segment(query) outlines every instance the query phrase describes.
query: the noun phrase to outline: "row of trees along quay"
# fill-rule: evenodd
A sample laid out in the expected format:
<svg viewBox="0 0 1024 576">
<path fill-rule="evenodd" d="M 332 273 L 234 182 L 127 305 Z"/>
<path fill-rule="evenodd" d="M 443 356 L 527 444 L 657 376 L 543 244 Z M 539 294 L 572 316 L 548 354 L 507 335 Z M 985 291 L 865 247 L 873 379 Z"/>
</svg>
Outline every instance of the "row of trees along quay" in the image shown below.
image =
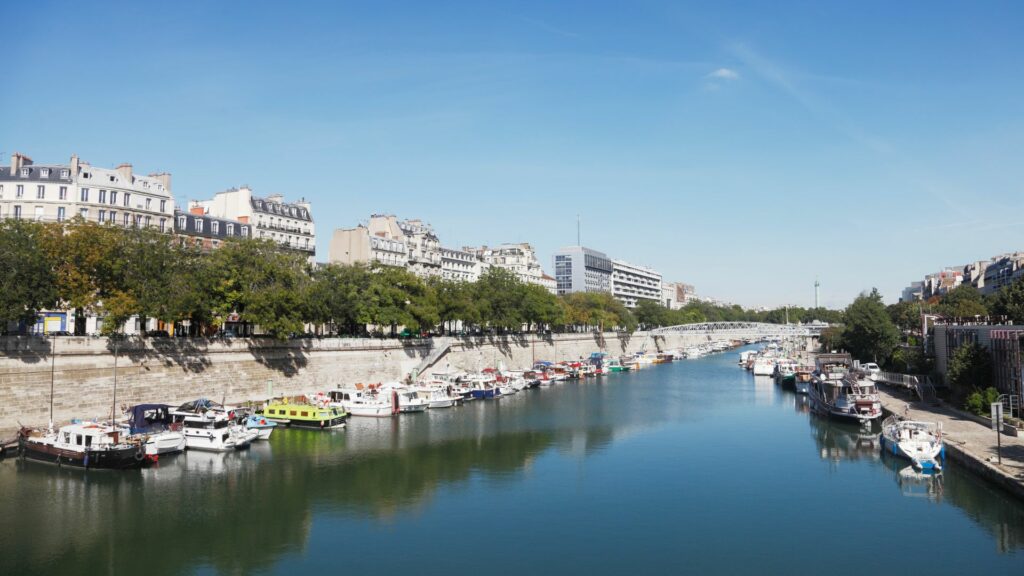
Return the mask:
<svg viewBox="0 0 1024 576">
<path fill-rule="evenodd" d="M 187 334 L 199 336 L 215 334 L 229 318 L 259 327 L 267 335 L 282 339 L 312 330 L 318 336 L 414 335 L 463 333 L 586 332 L 597 330 L 632 330 L 706 321 L 842 321 L 842 312 L 793 308 L 759 312 L 696 301 L 676 311 L 647 300 L 631 311 L 606 293 L 575 293 L 557 297 L 542 286 L 524 283 L 505 269 L 490 268 L 476 283 L 420 278 L 401 268 L 378 265 L 310 265 L 304 256 L 266 240 L 229 239 L 210 252 L 165 232 L 90 223 L 77 218 L 61 224 L 9 219 L 0 223 L 0 331 L 14 324 L 33 325 L 40 310 L 74 310 L 77 319 L 93 313 L 103 318 L 102 332 L 116 334 L 129 318 L 155 319 L 181 327 L 187 321 Z"/>
</svg>

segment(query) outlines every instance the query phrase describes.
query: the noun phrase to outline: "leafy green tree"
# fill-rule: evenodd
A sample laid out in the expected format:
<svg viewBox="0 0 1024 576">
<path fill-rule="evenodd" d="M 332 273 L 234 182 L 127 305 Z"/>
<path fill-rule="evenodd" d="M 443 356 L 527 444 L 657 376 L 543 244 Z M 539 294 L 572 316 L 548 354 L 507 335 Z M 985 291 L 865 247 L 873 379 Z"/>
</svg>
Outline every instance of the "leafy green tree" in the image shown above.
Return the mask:
<svg viewBox="0 0 1024 576">
<path fill-rule="evenodd" d="M 549 292 L 547 288 L 536 284 L 526 284 L 519 289 L 522 295 L 520 312 L 527 325 L 527 330 L 538 329 L 545 326 L 558 325 L 564 323 L 565 312 L 557 297 Z"/>
<path fill-rule="evenodd" d="M 983 389 L 990 384 L 992 373 L 992 361 L 988 349 L 976 343 L 968 343 L 957 348 L 950 359 L 947 368 L 947 377 L 948 383 L 958 397 L 963 397 L 973 391 Z"/>
<path fill-rule="evenodd" d="M 899 343 L 899 332 L 888 314 L 877 289 L 873 289 L 869 294 L 861 294 L 847 308 L 845 314 L 845 325 L 842 338 L 843 344 L 855 357 L 863 360 L 870 359 L 876 362 L 885 362 Z"/>
<path fill-rule="evenodd" d="M 887 306 L 886 310 L 894 324 L 902 331 L 906 333 L 915 331 L 920 332 L 921 326 L 921 313 L 929 310 L 930 306 L 923 302 L 914 301 L 912 302 L 901 302 Z"/>
<path fill-rule="evenodd" d="M 652 328 L 673 325 L 673 316 L 669 309 L 657 302 L 650 300 L 640 299 L 633 311 L 637 321 L 640 326 L 646 328 Z"/>
<path fill-rule="evenodd" d="M 8 323 L 21 321 L 28 325 L 34 324 L 39 311 L 57 305 L 57 280 L 52 262 L 43 248 L 46 232 L 45 226 L 35 222 L 12 219 L 0 220 L 0 270 L 4 271 L 0 276 L 0 332 L 6 332 Z"/>
<path fill-rule="evenodd" d="M 369 320 L 369 303 L 371 276 L 369 268 L 364 264 L 346 265 L 329 264 L 320 267 L 314 271 L 305 296 L 307 320 L 314 323 L 327 325 L 329 330 L 353 334 L 361 334 Z"/>
<path fill-rule="evenodd" d="M 526 323 L 521 304 L 523 292 L 523 283 L 510 271 L 496 267 L 492 267 L 484 273 L 476 283 L 476 301 L 479 307 L 481 324 L 501 331 L 508 330 L 518 330 Z"/>
<path fill-rule="evenodd" d="M 994 314 L 1006 316 L 1016 324 L 1024 324 L 1024 275 L 1009 285 L 1002 289 L 994 298 L 992 309 Z"/>
<path fill-rule="evenodd" d="M 436 296 L 440 321 L 446 332 L 451 332 L 457 323 L 461 322 L 464 328 L 479 324 L 481 320 L 481 314 L 479 305 L 475 300 L 476 284 L 468 282 L 448 280 L 436 277 L 429 280 Z"/>
<path fill-rule="evenodd" d="M 971 285 L 964 284 L 948 292 L 941 298 L 937 308 L 939 313 L 948 318 L 968 318 L 978 316 L 987 316 L 989 313 L 984 299 L 978 290 Z"/>
<path fill-rule="evenodd" d="M 371 267 L 370 281 L 366 295 L 366 310 L 368 322 L 380 326 L 389 326 L 393 335 L 397 332 L 397 326 L 404 326 L 411 331 L 425 330 L 436 326 L 440 321 L 436 299 L 432 291 L 424 281 L 405 269 L 376 264 Z"/>
<path fill-rule="evenodd" d="M 601 331 L 617 328 L 632 332 L 638 327 L 636 319 L 623 304 L 608 293 L 590 292 L 576 292 L 564 296 L 563 301 L 566 308 L 565 320 L 573 325 L 596 328 Z"/>
<path fill-rule="evenodd" d="M 303 297 L 306 292 L 305 284 L 308 280 L 305 257 L 297 253 L 283 250 L 273 242 L 265 240 L 238 239 L 226 241 L 210 255 L 215 275 L 214 294 L 215 313 L 220 322 L 231 313 L 238 313 L 242 321 L 258 325 L 268 333 L 280 339 L 285 339 L 292 333 L 302 332 L 304 327 L 305 302 Z"/>
</svg>

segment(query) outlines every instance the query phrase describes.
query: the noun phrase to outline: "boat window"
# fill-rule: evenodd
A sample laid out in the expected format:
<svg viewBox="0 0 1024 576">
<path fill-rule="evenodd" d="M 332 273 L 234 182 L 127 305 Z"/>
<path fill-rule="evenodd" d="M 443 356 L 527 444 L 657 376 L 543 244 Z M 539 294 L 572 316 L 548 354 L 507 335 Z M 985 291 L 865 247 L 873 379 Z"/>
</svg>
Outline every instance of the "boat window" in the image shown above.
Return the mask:
<svg viewBox="0 0 1024 576">
<path fill-rule="evenodd" d="M 291 410 L 289 415 L 292 416 L 296 416 L 297 412 L 295 410 Z"/>
<path fill-rule="evenodd" d="M 229 421 L 225 420 L 220 420 L 214 422 L 212 427 L 216 429 L 224 428 L 228 426 L 229 426 Z"/>
<path fill-rule="evenodd" d="M 75 435 L 76 440 L 75 444 L 80 446 L 83 445 L 83 439 L 82 435 L 78 434 Z"/>
<path fill-rule="evenodd" d="M 309 415 L 308 411 L 302 411 L 301 414 L 302 417 L 308 417 Z"/>
<path fill-rule="evenodd" d="M 85 439 L 85 445 L 86 447 L 90 447 L 92 444 L 92 437 L 90 436 L 86 436 Z"/>
<path fill-rule="evenodd" d="M 65 432 L 63 435 L 63 442 L 67 444 L 70 444 L 70 433 Z"/>
<path fill-rule="evenodd" d="M 329 416 L 329 414 L 327 413 L 320 413 L 319 416 L 321 418 L 328 418 Z"/>
</svg>

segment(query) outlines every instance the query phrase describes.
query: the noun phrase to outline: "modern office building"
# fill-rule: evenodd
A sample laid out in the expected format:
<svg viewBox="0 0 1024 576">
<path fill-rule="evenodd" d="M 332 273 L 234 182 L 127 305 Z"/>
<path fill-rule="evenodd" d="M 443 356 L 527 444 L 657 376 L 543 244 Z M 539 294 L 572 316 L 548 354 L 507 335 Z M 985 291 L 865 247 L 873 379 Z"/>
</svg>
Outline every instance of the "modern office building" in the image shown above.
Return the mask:
<svg viewBox="0 0 1024 576">
<path fill-rule="evenodd" d="M 628 308 L 636 307 L 640 300 L 649 300 L 661 304 L 662 296 L 662 275 L 653 269 L 616 259 L 612 261 L 612 294 Z"/>
<path fill-rule="evenodd" d="M 602 252 L 580 246 L 571 246 L 559 250 L 553 256 L 556 284 L 556 292 L 560 295 L 576 292 L 612 292 L 612 274 L 614 269 L 611 259 Z"/>
</svg>

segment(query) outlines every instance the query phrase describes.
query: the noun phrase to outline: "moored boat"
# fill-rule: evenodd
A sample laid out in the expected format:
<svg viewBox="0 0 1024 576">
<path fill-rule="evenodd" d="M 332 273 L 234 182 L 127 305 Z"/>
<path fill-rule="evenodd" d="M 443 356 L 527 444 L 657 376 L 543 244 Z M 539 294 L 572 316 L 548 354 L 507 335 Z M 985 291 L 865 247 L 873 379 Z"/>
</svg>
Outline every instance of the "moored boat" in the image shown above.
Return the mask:
<svg viewBox="0 0 1024 576">
<path fill-rule="evenodd" d="M 340 388 L 328 391 L 328 400 L 329 406 L 342 409 L 354 416 L 367 417 L 390 417 L 399 413 L 399 402 L 397 392 L 392 390 L 385 393 L 378 393 L 372 390 L 368 390 L 360 384 L 355 388 Z"/>
<path fill-rule="evenodd" d="M 126 441 L 124 428 L 95 422 L 80 422 L 60 427 L 57 431 L 42 432 L 23 428 L 19 433 L 19 453 L 26 458 L 39 461 L 88 469 L 125 469 L 140 468 L 151 460 L 146 457 L 145 446 L 141 441 Z"/>
<path fill-rule="evenodd" d="M 129 418 L 125 426 L 130 438 L 137 439 L 143 444 L 147 456 L 152 457 L 184 451 L 187 445 L 187 440 L 181 425 L 175 422 L 170 412 L 170 406 L 162 404 L 139 404 L 128 409 Z"/>
<path fill-rule="evenodd" d="M 935 473 L 942 471 L 942 461 L 944 457 L 944 447 L 942 439 L 942 423 L 905 420 L 901 420 L 894 416 L 890 416 L 882 423 L 882 431 L 879 437 L 882 451 L 888 453 L 905 458 L 910 460 L 915 469 L 928 473 Z"/>
<path fill-rule="evenodd" d="M 318 405 L 312 403 L 304 396 L 293 398 L 281 398 L 270 401 L 262 411 L 262 414 L 270 420 L 286 426 L 324 430 L 344 427 L 349 414 L 342 408 L 324 403 Z"/>
</svg>

